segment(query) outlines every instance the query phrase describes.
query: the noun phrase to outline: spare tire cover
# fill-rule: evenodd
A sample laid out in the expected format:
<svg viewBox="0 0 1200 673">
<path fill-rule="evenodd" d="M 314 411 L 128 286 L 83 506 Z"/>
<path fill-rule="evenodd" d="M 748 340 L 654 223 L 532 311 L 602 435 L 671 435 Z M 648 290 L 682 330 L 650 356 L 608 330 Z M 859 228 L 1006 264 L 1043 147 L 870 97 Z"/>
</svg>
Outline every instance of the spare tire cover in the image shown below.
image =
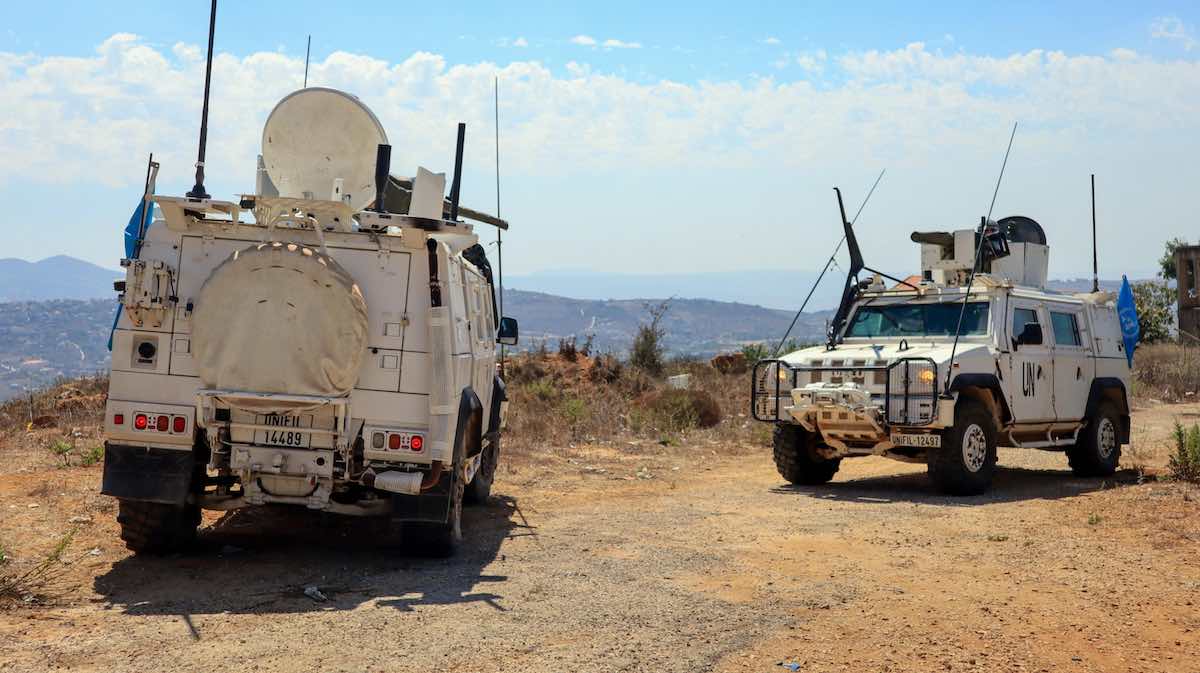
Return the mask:
<svg viewBox="0 0 1200 673">
<path fill-rule="evenodd" d="M 234 253 L 214 270 L 201 289 L 194 305 L 192 332 L 193 350 L 201 383 L 208 388 L 238 391 L 343 397 L 355 386 L 367 345 L 368 317 L 363 295 L 348 272 L 329 257 L 304 246 L 276 242 L 256 245 Z"/>
</svg>

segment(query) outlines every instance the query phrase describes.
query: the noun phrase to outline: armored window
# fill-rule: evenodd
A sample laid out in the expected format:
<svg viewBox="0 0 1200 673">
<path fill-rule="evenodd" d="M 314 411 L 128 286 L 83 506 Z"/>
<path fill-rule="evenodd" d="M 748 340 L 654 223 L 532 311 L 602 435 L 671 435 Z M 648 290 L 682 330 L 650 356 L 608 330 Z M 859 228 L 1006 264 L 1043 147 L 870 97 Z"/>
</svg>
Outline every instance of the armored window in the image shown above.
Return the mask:
<svg viewBox="0 0 1200 673">
<path fill-rule="evenodd" d="M 969 302 L 964 312 L 961 302 L 932 304 L 900 304 L 888 306 L 862 306 L 855 314 L 847 333 L 846 337 L 902 337 L 925 336 L 952 336 L 959 325 L 960 313 L 962 317 L 962 335 L 981 335 L 987 333 L 989 304 L 985 302 Z"/>
<path fill-rule="evenodd" d="M 1051 320 L 1054 333 L 1054 337 L 1056 345 L 1065 346 L 1081 346 L 1082 344 L 1078 327 L 1078 323 L 1075 315 L 1070 313 L 1050 312 Z"/>
<path fill-rule="evenodd" d="M 1028 323 L 1039 323 L 1037 313 L 1034 309 L 1020 308 L 1014 308 L 1011 335 L 1015 338 L 1023 332 L 1024 326 Z"/>
</svg>

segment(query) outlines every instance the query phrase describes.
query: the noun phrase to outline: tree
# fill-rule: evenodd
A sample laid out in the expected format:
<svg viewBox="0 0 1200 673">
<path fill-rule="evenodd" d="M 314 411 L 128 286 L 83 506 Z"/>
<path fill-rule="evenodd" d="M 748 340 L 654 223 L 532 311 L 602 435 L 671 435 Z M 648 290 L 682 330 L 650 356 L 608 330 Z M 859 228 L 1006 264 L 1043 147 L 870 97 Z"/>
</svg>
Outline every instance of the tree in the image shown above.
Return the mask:
<svg viewBox="0 0 1200 673">
<path fill-rule="evenodd" d="M 1140 330 L 1140 342 L 1147 343 L 1169 340 L 1171 327 L 1174 322 L 1175 293 L 1167 284 L 1150 281 L 1135 283 L 1132 287 Z"/>
<path fill-rule="evenodd" d="M 1178 238 L 1174 238 L 1165 242 L 1165 250 L 1163 255 L 1159 260 L 1160 269 L 1159 276 L 1166 280 L 1172 280 L 1177 279 L 1177 271 L 1175 263 L 1175 253 L 1178 248 L 1189 245 L 1185 239 Z"/>
<path fill-rule="evenodd" d="M 669 300 L 665 300 L 657 305 L 645 304 L 645 308 L 651 319 L 648 323 L 640 323 L 631 350 L 630 363 L 636 367 L 655 377 L 662 375 L 664 368 L 664 350 L 663 339 L 666 331 L 660 326 L 669 306 Z"/>
</svg>

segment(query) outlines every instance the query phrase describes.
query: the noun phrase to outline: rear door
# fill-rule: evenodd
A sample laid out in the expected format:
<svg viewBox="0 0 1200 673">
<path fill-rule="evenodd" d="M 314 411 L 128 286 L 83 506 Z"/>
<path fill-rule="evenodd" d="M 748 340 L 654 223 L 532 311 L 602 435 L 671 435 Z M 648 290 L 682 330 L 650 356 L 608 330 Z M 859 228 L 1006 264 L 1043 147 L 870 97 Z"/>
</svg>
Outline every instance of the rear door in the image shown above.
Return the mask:
<svg viewBox="0 0 1200 673">
<path fill-rule="evenodd" d="M 1012 297 L 1009 302 L 1007 323 L 1010 351 L 1008 355 L 1009 363 L 1006 390 L 1010 407 L 1018 424 L 1053 421 L 1055 417 L 1053 402 L 1053 357 L 1048 317 L 1040 303 L 1032 300 Z M 1022 333 L 1025 323 L 1036 323 L 1042 326 L 1043 343 L 1039 345 L 1031 344 L 1015 345 L 1016 338 Z"/>
<path fill-rule="evenodd" d="M 1074 421 L 1083 417 L 1091 380 L 1094 376 L 1094 361 L 1090 356 L 1089 339 L 1085 331 L 1085 321 L 1081 306 L 1050 304 L 1048 308 L 1051 328 L 1049 334 L 1053 341 L 1054 361 L 1054 403 L 1057 420 Z"/>
</svg>

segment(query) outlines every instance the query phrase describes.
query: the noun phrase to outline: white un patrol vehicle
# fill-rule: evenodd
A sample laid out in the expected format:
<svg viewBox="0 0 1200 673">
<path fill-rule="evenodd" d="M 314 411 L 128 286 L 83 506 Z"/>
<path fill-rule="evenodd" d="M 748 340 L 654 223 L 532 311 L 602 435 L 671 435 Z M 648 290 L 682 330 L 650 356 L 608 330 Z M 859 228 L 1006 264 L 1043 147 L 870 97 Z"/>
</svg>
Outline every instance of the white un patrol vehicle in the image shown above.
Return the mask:
<svg viewBox="0 0 1200 673">
<path fill-rule="evenodd" d="M 496 342 L 516 342 L 516 322 L 497 316 L 492 271 L 474 229 L 461 216 L 507 229 L 505 222 L 458 206 L 464 127 L 459 124 L 456 162 L 449 200 L 444 197 L 446 177 L 418 167 L 415 178 L 395 178 L 389 172 L 391 148 L 376 116 L 354 97 L 332 89 L 304 88 L 284 98 L 269 115 L 263 134 L 256 192 L 229 202 L 205 195 L 199 170 L 197 188 L 184 197 L 151 196 L 155 164 L 147 188 L 147 216 L 131 224 L 125 281 L 118 283 L 122 308 L 113 334 L 111 383 L 107 407 L 103 493 L 118 498 L 121 536 L 134 551 L 167 551 L 186 545 L 195 535 L 202 511 L 277 504 L 339 514 L 389 517 L 404 524 L 403 535 L 428 550 L 450 552 L 459 536 L 461 503 L 488 499 L 499 456 L 505 389 L 496 372 Z"/>
<path fill-rule="evenodd" d="M 774 459 L 780 475 L 796 485 L 829 482 L 845 457 L 878 455 L 909 462 L 925 462 L 936 488 L 954 495 L 984 493 L 993 479 L 998 445 L 1063 451 L 1076 475 L 1112 475 L 1129 436 L 1128 366 L 1113 296 L 1103 293 L 1072 295 L 1045 290 L 1048 248 L 1043 230 L 1034 220 L 1019 216 L 984 222 L 977 229 L 912 234 L 912 240 L 921 245 L 921 276 L 885 284 L 883 275 L 865 267 L 844 209 L 842 215 L 851 262 L 842 301 L 830 326 L 826 344 L 757 363 L 753 371 L 753 416 L 775 424 Z M 872 273 L 865 281 L 858 278 L 864 269 Z"/>
</svg>

